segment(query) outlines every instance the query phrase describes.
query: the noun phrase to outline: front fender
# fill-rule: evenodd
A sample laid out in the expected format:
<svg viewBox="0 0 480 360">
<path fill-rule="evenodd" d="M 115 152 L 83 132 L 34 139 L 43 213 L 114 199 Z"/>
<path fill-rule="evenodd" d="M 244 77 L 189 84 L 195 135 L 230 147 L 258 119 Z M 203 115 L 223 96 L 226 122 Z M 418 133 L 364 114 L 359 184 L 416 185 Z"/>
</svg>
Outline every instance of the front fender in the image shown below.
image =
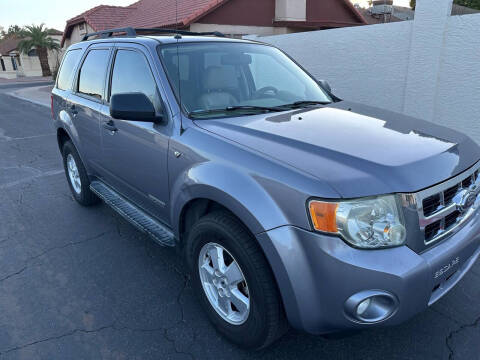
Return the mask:
<svg viewBox="0 0 480 360">
<path fill-rule="evenodd" d="M 266 188 L 263 179 L 256 177 L 250 176 L 226 164 L 218 164 L 211 162 L 204 162 L 186 170 L 178 176 L 171 189 L 171 216 L 174 233 L 179 236 L 180 217 L 184 206 L 192 200 L 202 198 L 217 202 L 235 214 L 247 227 L 254 235 L 288 223 L 288 218 Z"/>
</svg>

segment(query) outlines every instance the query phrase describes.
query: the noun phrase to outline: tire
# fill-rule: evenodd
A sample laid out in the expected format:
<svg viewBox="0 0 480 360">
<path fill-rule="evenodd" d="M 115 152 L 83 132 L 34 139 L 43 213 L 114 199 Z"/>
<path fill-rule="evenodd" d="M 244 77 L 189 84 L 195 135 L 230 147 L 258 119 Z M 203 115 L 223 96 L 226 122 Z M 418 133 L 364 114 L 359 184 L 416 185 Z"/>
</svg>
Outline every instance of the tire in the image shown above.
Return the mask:
<svg viewBox="0 0 480 360">
<path fill-rule="evenodd" d="M 68 183 L 73 196 L 77 202 L 83 206 L 90 206 L 98 203 L 100 199 L 90 190 L 90 182 L 85 168 L 81 160 L 75 147 L 71 141 L 68 141 L 64 144 L 62 153 L 63 157 L 63 163 L 67 180 Z M 76 169 L 76 177 L 79 181 L 74 184 L 71 175 L 72 171 L 69 171 L 69 165 L 72 160 L 74 161 Z"/>
<path fill-rule="evenodd" d="M 232 215 L 226 212 L 221 211 L 208 214 L 197 221 L 193 226 L 188 235 L 186 250 L 186 255 L 191 271 L 192 284 L 208 316 L 218 331 L 232 342 L 242 347 L 259 350 L 268 346 L 285 333 L 288 329 L 288 324 L 285 317 L 283 306 L 277 286 L 270 267 L 264 255 L 256 241 L 244 226 Z M 218 275 L 209 275 L 217 281 L 216 285 L 205 284 L 202 278 L 201 272 L 205 270 L 201 268 L 205 266 L 210 269 L 213 263 L 205 249 L 220 249 L 215 245 L 219 245 L 223 250 L 225 264 L 237 263 L 241 273 L 246 281 L 233 286 L 227 285 L 230 295 L 229 299 L 233 299 L 232 294 L 242 292 L 248 300 L 249 308 L 247 318 L 240 321 L 241 308 L 236 309 L 235 304 L 229 308 L 234 315 L 228 320 L 216 310 L 209 299 L 209 290 L 214 293 L 218 293 L 217 299 L 222 299 L 220 293 L 223 289 L 215 288 L 218 284 Z"/>
</svg>

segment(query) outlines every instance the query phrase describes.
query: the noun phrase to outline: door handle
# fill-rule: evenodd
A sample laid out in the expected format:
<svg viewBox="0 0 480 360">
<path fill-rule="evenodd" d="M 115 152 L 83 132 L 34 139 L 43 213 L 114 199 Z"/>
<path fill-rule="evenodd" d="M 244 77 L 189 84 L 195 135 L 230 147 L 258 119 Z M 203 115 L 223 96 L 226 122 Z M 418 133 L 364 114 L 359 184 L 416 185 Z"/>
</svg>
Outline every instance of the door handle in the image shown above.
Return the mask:
<svg viewBox="0 0 480 360">
<path fill-rule="evenodd" d="M 116 133 L 118 130 L 115 125 L 113 121 L 111 120 L 108 121 L 103 123 L 103 127 L 109 131 L 112 135 Z"/>
<path fill-rule="evenodd" d="M 76 105 L 74 104 L 73 103 L 70 107 L 70 109 L 73 115 L 77 115 L 78 114 L 78 110 L 76 109 Z"/>
</svg>

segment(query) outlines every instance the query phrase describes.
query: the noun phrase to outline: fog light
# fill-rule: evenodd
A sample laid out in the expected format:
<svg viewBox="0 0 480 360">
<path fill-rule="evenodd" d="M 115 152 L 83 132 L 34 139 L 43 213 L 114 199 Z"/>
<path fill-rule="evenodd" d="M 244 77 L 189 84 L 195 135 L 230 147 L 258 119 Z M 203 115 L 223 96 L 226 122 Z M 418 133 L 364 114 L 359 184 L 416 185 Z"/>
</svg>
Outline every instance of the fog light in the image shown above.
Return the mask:
<svg viewBox="0 0 480 360">
<path fill-rule="evenodd" d="M 376 323 L 384 321 L 391 317 L 398 310 L 398 301 L 395 296 L 385 291 L 377 290 L 367 290 L 358 293 L 350 297 L 345 303 L 345 312 L 349 319 L 354 322 L 367 324 L 370 323 Z"/>
<path fill-rule="evenodd" d="M 371 303 L 371 299 L 369 298 L 360 303 L 357 307 L 357 315 L 361 316 L 361 315 L 365 313 L 366 309 L 367 310 Z"/>
</svg>

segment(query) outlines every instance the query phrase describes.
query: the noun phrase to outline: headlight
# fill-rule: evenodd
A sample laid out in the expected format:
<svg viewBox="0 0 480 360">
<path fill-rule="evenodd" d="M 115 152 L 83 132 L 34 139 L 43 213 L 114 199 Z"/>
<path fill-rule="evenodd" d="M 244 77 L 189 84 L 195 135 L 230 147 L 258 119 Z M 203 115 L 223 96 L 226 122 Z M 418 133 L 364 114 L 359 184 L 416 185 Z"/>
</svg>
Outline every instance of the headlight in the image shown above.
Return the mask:
<svg viewBox="0 0 480 360">
<path fill-rule="evenodd" d="M 356 247 L 368 249 L 397 246 L 404 245 L 406 237 L 406 232 L 403 217 L 395 196 L 393 195 L 386 195 L 377 197 L 344 201 L 332 202 L 313 200 L 309 202 L 309 211 L 314 228 L 318 231 L 340 235 L 347 242 Z"/>
</svg>

